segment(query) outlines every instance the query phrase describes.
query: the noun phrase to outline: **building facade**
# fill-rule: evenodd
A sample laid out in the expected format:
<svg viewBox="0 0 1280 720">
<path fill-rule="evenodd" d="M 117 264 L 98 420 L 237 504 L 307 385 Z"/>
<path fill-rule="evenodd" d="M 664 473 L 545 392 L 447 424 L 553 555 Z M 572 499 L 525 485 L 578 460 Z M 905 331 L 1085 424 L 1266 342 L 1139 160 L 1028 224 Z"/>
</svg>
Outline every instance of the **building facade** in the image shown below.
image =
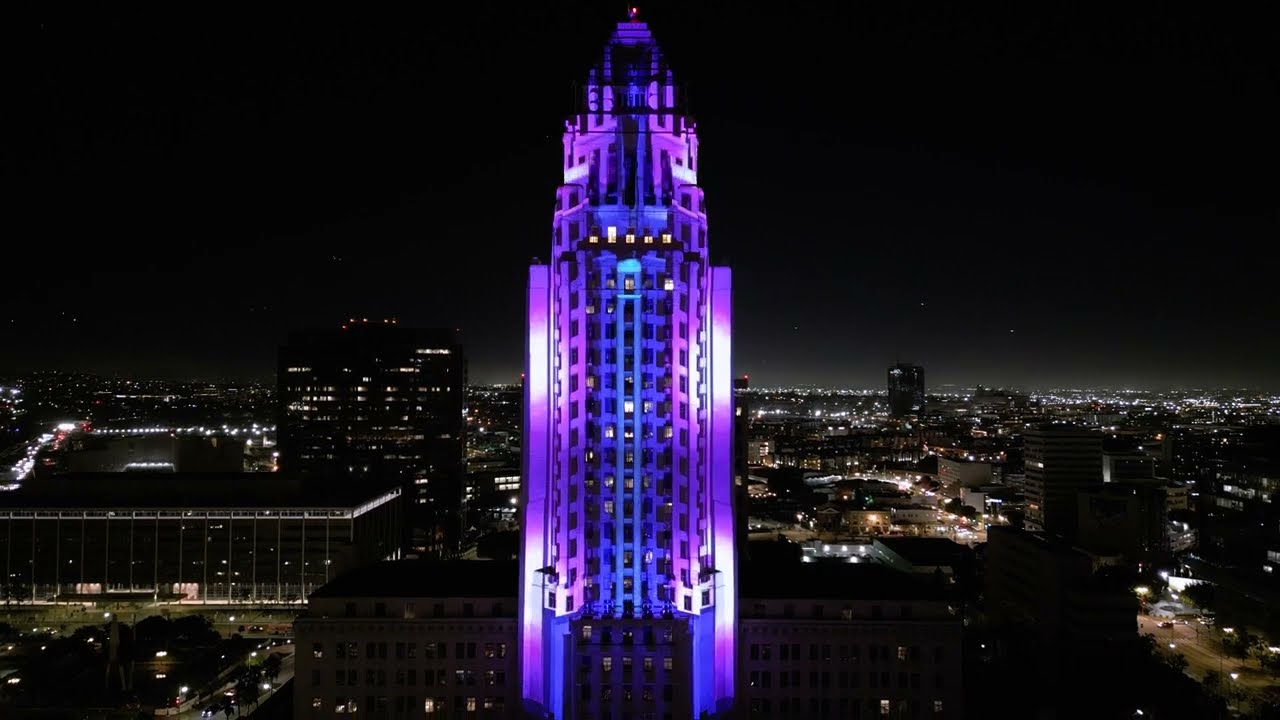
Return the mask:
<svg viewBox="0 0 1280 720">
<path fill-rule="evenodd" d="M 935 587 L 888 568 L 828 561 L 804 564 L 782 571 L 774 567 L 765 577 L 744 576 L 740 648 L 740 704 L 747 718 L 937 718 L 962 718 L 962 620 L 941 597 Z"/>
<path fill-rule="evenodd" d="M 1046 531 L 1072 540 L 1076 536 L 1078 514 L 1077 495 L 1095 489 L 1102 485 L 1102 434 L 1096 430 L 1068 425 L 1045 425 L 1024 432 L 1026 523 L 1029 530 Z"/>
<path fill-rule="evenodd" d="M 517 682 L 516 572 L 514 564 L 482 562 L 433 563 L 408 560 L 373 566 L 351 573 L 311 596 L 307 614 L 295 620 L 296 665 L 293 718 L 369 717 L 374 718 L 511 718 L 519 713 L 519 686 Z"/>
<path fill-rule="evenodd" d="M 728 268 L 711 265 L 702 189 L 697 185 L 698 141 L 693 122 L 683 114 L 675 81 L 647 26 L 633 17 L 617 27 L 584 86 L 581 111 L 567 122 L 563 140 L 563 183 L 557 191 L 550 262 L 530 267 L 521 508 L 522 543 L 520 649 L 522 699 L 530 713 L 558 718 L 689 717 L 726 710 L 732 705 L 737 612 L 734 541 L 734 397 L 730 370 L 731 276 Z M 613 664 L 619 638 L 657 638 L 662 654 L 635 652 L 631 675 L 597 676 L 606 662 Z M 665 666 L 648 680 L 645 657 L 664 664 L 669 655 L 677 682 L 667 683 Z"/>
<path fill-rule="evenodd" d="M 925 401 L 924 367 L 903 363 L 898 363 L 888 368 L 888 402 L 891 416 L 902 417 L 919 413 L 923 410 Z"/>
<path fill-rule="evenodd" d="M 456 551 L 461 527 L 465 437 L 464 401 L 466 370 L 462 350 L 453 331 L 401 327 L 391 321 L 369 322 L 354 318 L 338 329 L 293 332 L 279 354 L 278 380 L 280 471 L 291 475 L 328 480 L 391 482 L 400 486 L 405 510 L 405 550 L 412 554 L 447 555 Z"/>
</svg>

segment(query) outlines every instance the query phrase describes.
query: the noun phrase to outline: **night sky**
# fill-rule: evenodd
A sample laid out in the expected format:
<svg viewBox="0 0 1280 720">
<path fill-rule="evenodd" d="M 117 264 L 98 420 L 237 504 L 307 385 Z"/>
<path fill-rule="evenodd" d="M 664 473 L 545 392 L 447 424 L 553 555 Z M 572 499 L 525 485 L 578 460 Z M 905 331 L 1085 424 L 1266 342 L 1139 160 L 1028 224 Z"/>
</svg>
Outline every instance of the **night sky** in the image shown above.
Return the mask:
<svg viewBox="0 0 1280 720">
<path fill-rule="evenodd" d="M 1280 82 L 1272 23 L 1210 3 L 1138 10 L 1125 4 L 1009 3 L 999 10 L 905 2 L 756 4 L 717 1 L 640 6 L 689 94 L 703 141 L 700 177 L 707 194 L 713 257 L 735 268 L 735 367 L 756 385 L 883 386 L 885 366 L 897 358 L 926 365 L 929 385 L 1280 386 L 1280 304 L 1273 250 L 1280 235 L 1276 102 Z M 563 120 L 573 108 L 571 94 L 625 12 L 622 3 L 469 3 L 464 8 L 404 17 L 293 16 L 67 15 L 31 19 L 23 62 L 9 68 L 7 165 L 20 176 L 8 199 L 0 303 L 0 372 L 53 368 L 155 376 L 272 379 L 276 349 L 290 327 L 331 326 L 350 316 L 397 316 L 402 324 L 461 328 L 474 382 L 516 381 L 519 373 L 526 264 L 547 254 Z"/>
</svg>

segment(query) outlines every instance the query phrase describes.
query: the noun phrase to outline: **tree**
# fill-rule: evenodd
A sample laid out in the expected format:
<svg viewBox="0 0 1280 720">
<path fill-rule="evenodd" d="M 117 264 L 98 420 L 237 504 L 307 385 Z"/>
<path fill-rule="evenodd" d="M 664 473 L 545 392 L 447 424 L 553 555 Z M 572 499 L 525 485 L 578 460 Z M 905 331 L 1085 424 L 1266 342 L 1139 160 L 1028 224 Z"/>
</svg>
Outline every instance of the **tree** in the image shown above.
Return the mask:
<svg viewBox="0 0 1280 720">
<path fill-rule="evenodd" d="M 265 660 L 262 666 L 263 677 L 268 681 L 274 683 L 280 674 L 282 666 L 282 656 L 278 653 L 271 653 Z"/>
<path fill-rule="evenodd" d="M 172 621 L 171 630 L 173 639 L 194 647 L 204 647 L 216 644 L 222 638 L 214 628 L 210 619 L 205 616 L 192 614 L 179 617 Z"/>
<path fill-rule="evenodd" d="M 1206 582 L 1203 582 L 1188 586 L 1180 593 L 1184 599 L 1188 600 L 1198 608 L 1204 611 L 1212 612 L 1216 607 L 1216 594 L 1214 586 Z"/>
<path fill-rule="evenodd" d="M 256 670 L 251 670 L 240 677 L 236 684 L 236 696 L 240 703 L 242 710 L 250 705 L 256 705 L 260 692 L 259 676 Z"/>
<path fill-rule="evenodd" d="M 148 617 L 136 623 L 134 630 L 135 636 L 139 643 L 159 644 L 163 643 L 168 639 L 171 629 L 171 623 L 166 617 L 156 615 Z"/>
<path fill-rule="evenodd" d="M 1185 672 L 1189 664 L 1184 655 L 1180 653 L 1174 653 L 1166 659 L 1166 662 L 1170 668 L 1180 673 Z"/>
<path fill-rule="evenodd" d="M 1274 652 L 1267 647 L 1262 647 L 1258 652 L 1258 660 L 1263 668 L 1271 671 L 1273 678 L 1280 677 L 1280 652 Z"/>
<path fill-rule="evenodd" d="M 1222 675 L 1217 671 L 1211 670 L 1206 672 L 1203 681 L 1203 685 L 1207 693 L 1215 696 L 1221 693 L 1222 685 Z"/>
</svg>

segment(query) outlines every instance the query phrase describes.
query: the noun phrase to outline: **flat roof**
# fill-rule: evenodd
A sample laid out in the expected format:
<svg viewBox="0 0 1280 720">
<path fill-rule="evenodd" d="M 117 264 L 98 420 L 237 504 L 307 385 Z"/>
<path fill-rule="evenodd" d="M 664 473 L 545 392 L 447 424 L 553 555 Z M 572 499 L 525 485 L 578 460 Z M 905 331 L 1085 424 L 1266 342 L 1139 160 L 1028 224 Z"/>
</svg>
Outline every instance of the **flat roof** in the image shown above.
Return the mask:
<svg viewBox="0 0 1280 720">
<path fill-rule="evenodd" d="M 942 589 L 933 583 L 883 565 L 872 563 L 850 563 L 844 560 L 832 559 L 813 562 L 779 562 L 743 563 L 741 569 L 740 596 L 743 603 L 755 599 L 837 599 L 860 600 L 929 600 L 942 598 Z"/>
<path fill-rule="evenodd" d="M 312 594 L 311 598 L 373 597 L 438 598 L 478 597 L 489 598 L 518 598 L 519 574 L 518 563 L 511 561 L 464 560 L 437 561 L 431 560 L 396 560 L 381 562 L 355 569 L 336 578 Z"/>
<path fill-rule="evenodd" d="M 961 561 L 967 551 L 966 547 L 946 538 L 908 537 L 878 537 L 873 541 L 882 545 L 913 565 L 925 566 L 938 565 L 953 565 Z"/>
<path fill-rule="evenodd" d="M 328 508 L 354 509 L 384 495 L 395 486 L 364 481 L 327 481 L 284 476 L 274 473 L 126 473 L 73 473 L 28 481 L 16 490 L 0 494 L 0 506 L 11 509 L 62 509 L 103 508 L 123 509 L 192 508 L 243 509 Z"/>
</svg>

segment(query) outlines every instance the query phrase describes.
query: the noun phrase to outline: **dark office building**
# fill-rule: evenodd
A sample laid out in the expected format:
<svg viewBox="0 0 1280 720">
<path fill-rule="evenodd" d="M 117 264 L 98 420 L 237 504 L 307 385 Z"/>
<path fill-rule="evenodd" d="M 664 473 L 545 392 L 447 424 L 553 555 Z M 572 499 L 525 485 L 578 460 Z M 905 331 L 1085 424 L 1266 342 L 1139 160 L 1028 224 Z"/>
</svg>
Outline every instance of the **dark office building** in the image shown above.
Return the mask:
<svg viewBox="0 0 1280 720">
<path fill-rule="evenodd" d="M 888 369 L 888 401 L 891 415 L 900 417 L 919 413 L 923 409 L 925 401 L 924 367 L 903 363 L 897 363 Z"/>
<path fill-rule="evenodd" d="M 371 480 L 399 483 L 405 503 L 406 546 L 408 554 L 447 555 L 457 549 L 461 513 L 465 422 L 463 408 L 466 379 L 463 351 L 453 330 L 399 327 L 395 322 L 354 320 L 336 329 L 293 332 L 279 354 L 279 422 L 280 471 L 307 479 L 343 479 L 356 483 Z"/>
<path fill-rule="evenodd" d="M 1076 538 L 1078 514 L 1077 497 L 1082 493 L 1099 489 L 1103 484 L 1102 459 L 1102 433 L 1093 429 L 1068 425 L 1047 424 L 1027 430 L 1024 434 L 1026 521 L 1028 529 L 1053 533 L 1071 540 Z"/>
</svg>

